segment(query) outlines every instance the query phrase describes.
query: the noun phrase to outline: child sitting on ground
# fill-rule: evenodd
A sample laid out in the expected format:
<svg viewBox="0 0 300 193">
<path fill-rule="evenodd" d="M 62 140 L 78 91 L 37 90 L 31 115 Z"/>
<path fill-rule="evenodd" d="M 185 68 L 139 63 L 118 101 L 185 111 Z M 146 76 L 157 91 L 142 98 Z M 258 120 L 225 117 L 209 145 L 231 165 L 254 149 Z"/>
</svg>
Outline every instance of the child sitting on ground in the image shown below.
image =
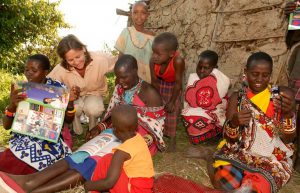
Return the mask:
<svg viewBox="0 0 300 193">
<path fill-rule="evenodd" d="M 169 32 L 165 32 L 157 36 L 154 40 L 152 47 L 153 52 L 150 64 L 152 85 L 158 90 L 163 100 L 165 106 L 166 116 L 164 134 L 165 135 L 170 138 L 168 149 L 171 152 L 175 151 L 176 145 L 176 135 L 177 117 L 180 110 L 181 103 L 180 102 L 180 98 L 182 90 L 182 83 L 185 66 L 184 59 L 180 55 L 178 51 L 178 41 L 175 35 Z"/>
<path fill-rule="evenodd" d="M 113 131 L 116 137 L 120 139 L 123 143 L 113 150 L 114 154 L 108 154 L 103 157 L 89 157 L 82 164 L 77 164 L 71 159 L 66 159 L 62 160 L 40 172 L 34 174 L 22 176 L 12 175 L 0 173 L 0 192 L 9 192 L 13 190 L 17 192 L 29 192 L 36 193 L 55 192 L 73 187 L 77 184 L 86 180 L 84 187 L 86 191 L 108 191 L 112 193 L 152 193 L 154 171 L 151 156 L 146 143 L 141 135 L 136 133 L 138 119 L 136 110 L 129 105 L 122 105 L 115 108 L 112 113 L 112 123 L 114 127 Z"/>
<path fill-rule="evenodd" d="M 192 144 L 198 144 L 210 139 L 216 140 L 217 135 L 222 134 L 222 127 L 226 118 L 225 119 L 225 114 L 227 103 L 227 94 L 230 83 L 230 79 L 218 69 L 217 63 L 218 61 L 218 54 L 211 50 L 204 50 L 199 56 L 199 58 L 195 73 L 190 74 L 186 88 L 184 99 L 184 108 L 182 111 L 184 126 L 186 127 L 188 135 Z"/>
</svg>

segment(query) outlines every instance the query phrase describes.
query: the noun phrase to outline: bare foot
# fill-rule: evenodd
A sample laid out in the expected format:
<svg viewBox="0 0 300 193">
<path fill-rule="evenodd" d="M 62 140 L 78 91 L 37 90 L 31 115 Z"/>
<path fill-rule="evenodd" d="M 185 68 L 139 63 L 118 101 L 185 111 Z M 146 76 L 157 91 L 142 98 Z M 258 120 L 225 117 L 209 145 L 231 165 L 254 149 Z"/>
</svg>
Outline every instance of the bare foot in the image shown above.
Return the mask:
<svg viewBox="0 0 300 193">
<path fill-rule="evenodd" d="M 208 148 L 202 147 L 200 146 L 196 147 L 190 146 L 186 151 L 184 156 L 190 158 L 197 158 L 207 160 L 212 157 L 213 152 Z"/>
<path fill-rule="evenodd" d="M 170 137 L 170 138 L 166 152 L 171 153 L 176 151 L 176 138 L 174 137 Z"/>
</svg>

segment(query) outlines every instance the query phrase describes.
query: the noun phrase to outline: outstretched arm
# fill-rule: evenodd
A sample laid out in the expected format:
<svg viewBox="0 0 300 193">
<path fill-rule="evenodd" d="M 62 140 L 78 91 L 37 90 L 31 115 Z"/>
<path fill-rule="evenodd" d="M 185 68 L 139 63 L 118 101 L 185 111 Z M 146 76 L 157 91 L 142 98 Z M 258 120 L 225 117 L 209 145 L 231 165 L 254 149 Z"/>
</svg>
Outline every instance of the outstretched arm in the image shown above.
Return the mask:
<svg viewBox="0 0 300 193">
<path fill-rule="evenodd" d="M 167 112 L 171 113 L 174 111 L 175 107 L 175 103 L 178 97 L 179 96 L 182 89 L 183 76 L 185 68 L 185 64 L 184 59 L 179 56 L 177 56 L 174 61 L 175 74 L 176 74 L 175 84 L 172 95 L 170 99 L 167 103 L 165 108 Z"/>
<path fill-rule="evenodd" d="M 117 150 L 114 154 L 111 161 L 107 174 L 105 179 L 103 179 L 96 181 L 88 181 L 84 183 L 85 192 L 86 191 L 91 191 L 95 190 L 99 191 L 103 191 L 111 189 L 116 183 L 120 176 L 123 166 L 124 162 L 130 159 L 131 157 L 129 154 L 123 151 L 119 150 Z"/>
<path fill-rule="evenodd" d="M 104 130 L 107 129 L 108 126 L 111 125 L 111 117 L 108 117 L 105 121 L 101 121 L 103 122 L 97 124 L 96 126 L 91 129 L 92 130 L 87 131 L 85 140 L 88 141 L 92 139 L 98 135 Z"/>
</svg>

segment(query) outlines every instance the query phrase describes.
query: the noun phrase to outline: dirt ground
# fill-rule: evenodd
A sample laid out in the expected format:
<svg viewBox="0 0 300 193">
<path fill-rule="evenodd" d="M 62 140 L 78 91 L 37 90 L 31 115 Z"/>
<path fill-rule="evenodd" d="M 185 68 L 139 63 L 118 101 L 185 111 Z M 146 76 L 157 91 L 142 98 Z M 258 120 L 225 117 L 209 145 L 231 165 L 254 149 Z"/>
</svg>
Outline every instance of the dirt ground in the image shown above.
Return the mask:
<svg viewBox="0 0 300 193">
<path fill-rule="evenodd" d="M 187 158 L 184 157 L 184 151 L 191 145 L 188 141 L 187 135 L 181 122 L 177 129 L 178 133 L 177 134 L 177 151 L 174 153 L 164 153 L 158 152 L 154 157 L 154 164 L 156 175 L 160 175 L 164 173 L 171 173 L 180 176 L 184 178 L 189 179 L 207 186 L 212 187 L 209 179 L 206 167 L 206 162 L 202 160 Z M 300 192 L 300 173 L 294 172 L 293 176 L 290 181 L 279 193 L 295 193 Z M 83 193 L 84 191 L 82 186 L 77 187 L 77 188 L 66 191 L 60 193 Z M 202 145 L 208 148 L 215 149 L 217 142 L 208 142 Z M 74 139 L 75 148 L 77 148 L 79 144 L 83 144 L 83 137 Z"/>
</svg>

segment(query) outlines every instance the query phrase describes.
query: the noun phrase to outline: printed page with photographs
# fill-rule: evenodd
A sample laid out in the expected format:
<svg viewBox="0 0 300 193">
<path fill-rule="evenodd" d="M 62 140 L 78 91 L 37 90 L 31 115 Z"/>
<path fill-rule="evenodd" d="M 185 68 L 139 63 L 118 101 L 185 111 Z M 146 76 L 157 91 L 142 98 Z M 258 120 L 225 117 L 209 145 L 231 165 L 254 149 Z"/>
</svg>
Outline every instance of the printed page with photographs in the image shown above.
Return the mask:
<svg viewBox="0 0 300 193">
<path fill-rule="evenodd" d="M 300 0 L 296 1 L 295 0 L 296 6 L 296 10 L 292 13 L 291 13 L 289 17 L 289 21 L 288 30 L 299 30 L 300 28 Z"/>
<path fill-rule="evenodd" d="M 69 99 L 69 90 L 61 87 L 57 87 L 48 85 L 28 82 L 17 82 L 19 89 L 22 89 L 22 94 L 26 94 L 27 96 L 26 100 L 20 102 L 18 105 L 12 127 L 12 131 L 18 133 L 34 137 L 56 143 L 59 138 L 61 130 L 63 126 L 65 111 L 67 107 Z"/>
<path fill-rule="evenodd" d="M 120 145 L 121 143 L 112 132 L 112 129 L 106 129 L 97 136 L 81 146 L 77 151 L 77 152 L 82 151 L 84 151 L 88 153 L 92 156 L 96 155 L 101 157 L 107 154 L 112 152 L 112 149 Z"/>
</svg>

